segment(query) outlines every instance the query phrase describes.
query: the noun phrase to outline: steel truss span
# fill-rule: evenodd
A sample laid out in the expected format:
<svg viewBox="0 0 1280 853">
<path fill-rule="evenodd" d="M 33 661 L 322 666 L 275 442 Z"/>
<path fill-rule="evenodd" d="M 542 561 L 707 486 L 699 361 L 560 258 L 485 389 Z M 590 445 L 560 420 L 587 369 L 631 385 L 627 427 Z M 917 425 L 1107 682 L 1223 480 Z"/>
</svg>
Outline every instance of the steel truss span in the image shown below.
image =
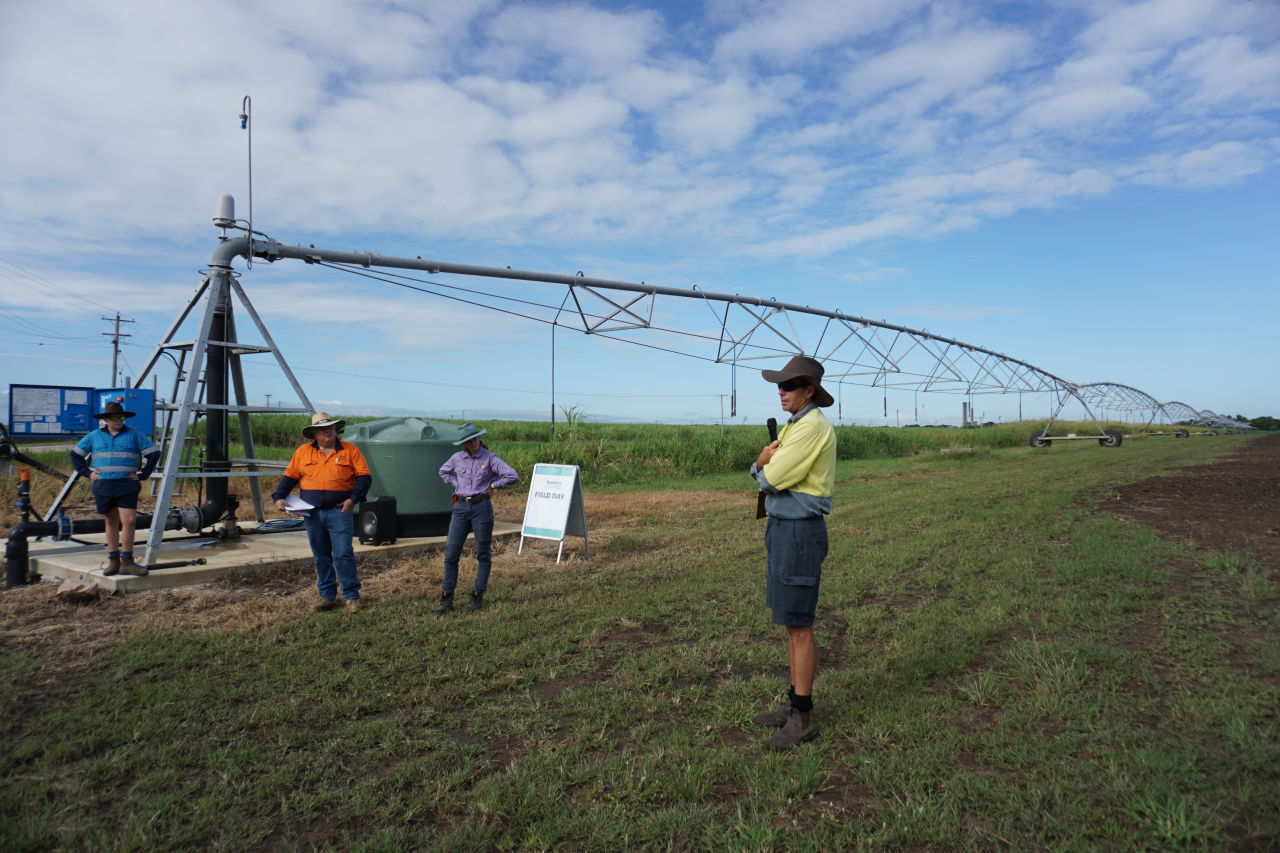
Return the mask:
<svg viewBox="0 0 1280 853">
<path fill-rule="evenodd" d="M 785 359 L 800 353 L 819 359 L 826 369 L 826 380 L 874 388 L 967 395 L 1039 393 L 1052 395 L 1057 404 L 1048 424 L 1037 436 L 1042 447 L 1054 438 L 1049 429 L 1069 402 L 1076 401 L 1095 422 L 1099 412 L 1112 411 L 1151 423 L 1160 416 L 1172 418 L 1174 413 L 1143 391 L 1114 382 L 1076 383 L 1009 355 L 926 331 L 831 310 L 749 296 L 571 275 L 291 245 L 253 235 L 223 240 L 211 263 L 228 266 L 236 256 L 274 261 L 295 259 L 440 297 L 606 338 L 721 364 L 737 364 Z M 1090 437 L 1109 447 L 1120 443 L 1105 431 Z M 555 291 L 536 292 L 520 283 L 554 284 Z M 411 270 L 428 274 L 428 278 L 387 271 Z M 461 283 L 472 278 L 484 280 L 484 287 Z"/>
</svg>

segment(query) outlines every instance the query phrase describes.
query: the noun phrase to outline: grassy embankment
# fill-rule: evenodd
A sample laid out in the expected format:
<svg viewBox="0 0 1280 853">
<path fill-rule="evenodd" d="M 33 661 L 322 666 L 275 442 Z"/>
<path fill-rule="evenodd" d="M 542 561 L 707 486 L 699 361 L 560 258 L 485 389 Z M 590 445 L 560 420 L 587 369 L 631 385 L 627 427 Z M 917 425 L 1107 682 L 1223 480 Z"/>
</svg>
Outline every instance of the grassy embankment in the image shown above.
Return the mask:
<svg viewBox="0 0 1280 853">
<path fill-rule="evenodd" d="M 785 755 L 764 754 L 749 718 L 786 687 L 783 648 L 760 603 L 760 527 L 736 501 L 691 501 L 666 514 L 640 514 L 576 571 L 512 575 L 491 607 L 467 618 L 434 619 L 427 600 L 395 600 L 356 616 L 300 615 L 258 632 L 153 632 L 123 637 L 102 668 L 53 692 L 33 693 L 46 659 L 4 657 L 0 849 L 79 849 L 571 849 L 829 850 L 866 848 L 1189 849 L 1264 846 L 1277 836 L 1280 652 L 1276 585 L 1244 555 L 1201 555 L 1091 509 L 1108 487 L 1214 459 L 1246 438 L 1135 441 L 1113 450 L 1091 444 L 841 462 L 820 618 L 819 739 Z M 679 479 L 670 488 L 743 491 L 742 474 Z"/>
</svg>

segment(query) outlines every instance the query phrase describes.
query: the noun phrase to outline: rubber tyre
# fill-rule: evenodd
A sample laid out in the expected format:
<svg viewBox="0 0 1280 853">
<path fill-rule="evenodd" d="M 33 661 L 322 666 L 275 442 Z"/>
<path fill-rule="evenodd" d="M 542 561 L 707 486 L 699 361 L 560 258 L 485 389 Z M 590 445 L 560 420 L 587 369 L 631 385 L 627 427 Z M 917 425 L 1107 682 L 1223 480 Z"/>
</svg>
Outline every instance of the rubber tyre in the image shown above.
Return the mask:
<svg viewBox="0 0 1280 853">
<path fill-rule="evenodd" d="M 1123 435 L 1118 431 L 1106 428 L 1103 432 L 1104 437 L 1099 439 L 1099 445 L 1106 447 L 1117 447 L 1121 446 L 1123 439 Z"/>
<path fill-rule="evenodd" d="M 1034 433 L 1030 438 L 1030 446 L 1040 448 L 1049 447 L 1052 443 L 1045 438 L 1043 433 Z"/>
</svg>

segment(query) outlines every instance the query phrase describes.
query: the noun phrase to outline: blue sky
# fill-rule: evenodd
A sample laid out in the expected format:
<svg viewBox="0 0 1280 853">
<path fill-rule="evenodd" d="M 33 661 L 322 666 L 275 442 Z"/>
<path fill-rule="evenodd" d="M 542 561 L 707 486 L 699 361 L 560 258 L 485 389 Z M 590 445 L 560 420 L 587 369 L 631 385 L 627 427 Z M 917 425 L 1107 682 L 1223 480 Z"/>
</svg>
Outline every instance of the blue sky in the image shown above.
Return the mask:
<svg viewBox="0 0 1280 853">
<path fill-rule="evenodd" d="M 196 287 L 217 242 L 210 220 L 220 193 L 236 195 L 238 216 L 248 217 L 247 135 L 238 125 L 243 96 L 253 97 L 253 226 L 284 242 L 770 297 L 923 329 L 1003 353 L 1077 382 L 1113 381 L 1218 413 L 1280 416 L 1274 327 L 1279 316 L 1277 202 L 1280 197 L 1280 4 L 1273 0 L 986 2 L 747 0 L 677 3 L 517 3 L 488 0 L 395 4 L 343 0 L 177 3 L 56 1 L 0 5 L 0 110 L 8 119 L 0 150 L 0 384 L 108 385 L 108 314 L 129 317 L 123 372 L 138 371 Z M 239 267 L 241 281 L 317 407 L 343 413 L 547 417 L 553 404 L 550 328 L 537 323 L 290 261 Z M 716 422 L 737 385 L 737 421 L 775 415 L 776 397 L 755 371 L 630 347 L 562 329 L 556 333 L 555 407 L 580 409 L 588 418 Z M 961 398 L 842 386 L 836 416 L 845 423 L 957 422 Z M 1048 401 L 1015 395 L 974 401 L 984 421 L 1047 415 Z M 288 404 L 294 395 L 269 362 L 246 360 L 250 397 Z M 660 304 L 662 319 L 704 328 L 700 307 Z M 528 284 L 520 293 L 558 304 L 564 288 Z"/>
</svg>

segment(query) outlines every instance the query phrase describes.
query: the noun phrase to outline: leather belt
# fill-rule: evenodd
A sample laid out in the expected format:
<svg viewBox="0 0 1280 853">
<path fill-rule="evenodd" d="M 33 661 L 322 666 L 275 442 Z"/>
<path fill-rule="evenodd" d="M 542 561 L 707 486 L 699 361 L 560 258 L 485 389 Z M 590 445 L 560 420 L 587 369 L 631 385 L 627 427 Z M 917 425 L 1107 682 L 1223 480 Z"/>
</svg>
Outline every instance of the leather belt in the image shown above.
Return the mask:
<svg viewBox="0 0 1280 853">
<path fill-rule="evenodd" d="M 458 501 L 464 502 L 468 504 L 474 504 L 489 499 L 489 494 L 477 494 L 479 495 L 465 496 L 457 495 L 456 497 Z"/>
</svg>

